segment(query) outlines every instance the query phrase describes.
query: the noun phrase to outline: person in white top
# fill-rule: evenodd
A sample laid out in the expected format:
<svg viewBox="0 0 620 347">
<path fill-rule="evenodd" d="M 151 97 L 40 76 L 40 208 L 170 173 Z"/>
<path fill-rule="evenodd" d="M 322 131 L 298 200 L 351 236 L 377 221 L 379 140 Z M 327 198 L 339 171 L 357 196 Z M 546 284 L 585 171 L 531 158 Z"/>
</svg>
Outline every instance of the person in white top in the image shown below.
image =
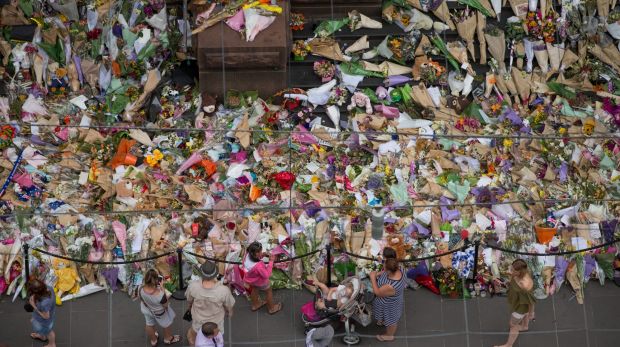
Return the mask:
<svg viewBox="0 0 620 347">
<path fill-rule="evenodd" d="M 197 334 L 195 342 L 195 347 L 224 347 L 224 342 L 222 333 L 220 332 L 217 324 L 212 322 L 208 322 L 203 324 L 201 330 Z"/>
</svg>

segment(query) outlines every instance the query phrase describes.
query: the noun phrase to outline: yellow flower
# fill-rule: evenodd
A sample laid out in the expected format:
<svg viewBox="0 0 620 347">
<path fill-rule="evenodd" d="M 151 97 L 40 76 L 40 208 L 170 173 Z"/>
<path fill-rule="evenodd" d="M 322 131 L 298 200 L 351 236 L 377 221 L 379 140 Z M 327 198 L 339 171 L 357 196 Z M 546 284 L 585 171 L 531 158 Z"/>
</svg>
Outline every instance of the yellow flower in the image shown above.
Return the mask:
<svg viewBox="0 0 620 347">
<path fill-rule="evenodd" d="M 149 166 L 154 167 L 156 164 L 157 166 L 158 161 L 156 160 L 154 155 L 147 155 L 146 157 L 146 161 Z"/>
<path fill-rule="evenodd" d="M 153 151 L 153 155 L 156 161 L 161 161 L 163 158 L 164 157 L 160 150 L 156 149 Z"/>
<path fill-rule="evenodd" d="M 313 175 L 311 178 L 311 183 L 315 184 L 318 183 L 319 183 L 319 178 L 317 176 Z"/>
<path fill-rule="evenodd" d="M 512 139 L 509 139 L 507 138 L 503 140 L 503 143 L 504 147 L 510 147 L 514 144 L 513 143 Z"/>
</svg>

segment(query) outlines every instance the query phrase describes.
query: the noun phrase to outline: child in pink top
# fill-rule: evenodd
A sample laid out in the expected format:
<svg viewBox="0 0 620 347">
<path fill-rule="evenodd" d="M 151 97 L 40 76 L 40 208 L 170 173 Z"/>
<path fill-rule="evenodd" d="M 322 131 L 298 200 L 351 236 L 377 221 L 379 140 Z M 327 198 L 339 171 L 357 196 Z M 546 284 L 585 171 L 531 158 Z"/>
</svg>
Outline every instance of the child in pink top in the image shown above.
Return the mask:
<svg viewBox="0 0 620 347">
<path fill-rule="evenodd" d="M 249 289 L 252 306 L 252 311 L 256 311 L 265 305 L 267 305 L 270 314 L 274 314 L 281 310 L 282 304 L 273 302 L 273 294 L 269 279 L 272 273 L 274 258 L 273 254 L 269 258 L 270 262 L 266 265 L 262 260 L 264 256 L 262 249 L 262 245 L 258 242 L 254 242 L 248 246 L 244 260 L 243 267 L 245 271 L 244 282 Z M 259 290 L 265 291 L 265 302 L 260 297 Z"/>
</svg>

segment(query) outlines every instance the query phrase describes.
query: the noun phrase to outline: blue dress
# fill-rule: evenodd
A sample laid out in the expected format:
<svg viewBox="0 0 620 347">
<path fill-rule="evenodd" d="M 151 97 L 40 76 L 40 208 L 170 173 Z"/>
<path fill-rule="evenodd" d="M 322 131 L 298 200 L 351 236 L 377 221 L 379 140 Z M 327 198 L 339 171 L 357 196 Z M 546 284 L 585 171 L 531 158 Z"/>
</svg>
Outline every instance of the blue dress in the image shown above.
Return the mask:
<svg viewBox="0 0 620 347">
<path fill-rule="evenodd" d="M 388 277 L 388 272 L 381 273 L 377 279 L 377 283 L 378 287 L 388 284 L 392 286 L 395 290 L 395 295 L 388 297 L 376 297 L 373 303 L 373 307 L 374 315 L 376 320 L 382 322 L 384 326 L 391 326 L 397 324 L 402 314 L 404 303 L 404 290 L 407 286 L 404 273 L 401 268 L 400 270 L 402 275 L 400 280 L 393 280 Z"/>
</svg>

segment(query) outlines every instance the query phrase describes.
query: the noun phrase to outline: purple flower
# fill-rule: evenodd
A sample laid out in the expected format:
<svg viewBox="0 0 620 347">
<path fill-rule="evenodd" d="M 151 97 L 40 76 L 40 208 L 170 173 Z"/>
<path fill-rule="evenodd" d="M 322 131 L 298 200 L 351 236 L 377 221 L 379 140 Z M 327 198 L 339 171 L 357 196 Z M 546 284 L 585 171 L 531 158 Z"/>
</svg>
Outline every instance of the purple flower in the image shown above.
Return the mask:
<svg viewBox="0 0 620 347">
<path fill-rule="evenodd" d="M 119 23 L 115 23 L 112 29 L 112 34 L 118 38 L 122 38 L 122 27 Z"/>
<path fill-rule="evenodd" d="M 523 122 L 521 118 L 514 109 L 508 107 L 504 107 L 504 111 L 498 118 L 499 122 L 504 122 L 505 120 L 509 120 L 512 124 L 517 126 L 523 124 Z"/>
<path fill-rule="evenodd" d="M 559 170 L 559 179 L 561 183 L 564 183 L 567 179 L 568 169 L 568 165 L 565 163 L 567 162 L 562 162 L 562 163 Z"/>
<path fill-rule="evenodd" d="M 379 188 L 383 185 L 383 181 L 380 175 L 373 175 L 369 177 L 367 184 L 367 189 L 372 190 L 378 189 Z"/>
</svg>

